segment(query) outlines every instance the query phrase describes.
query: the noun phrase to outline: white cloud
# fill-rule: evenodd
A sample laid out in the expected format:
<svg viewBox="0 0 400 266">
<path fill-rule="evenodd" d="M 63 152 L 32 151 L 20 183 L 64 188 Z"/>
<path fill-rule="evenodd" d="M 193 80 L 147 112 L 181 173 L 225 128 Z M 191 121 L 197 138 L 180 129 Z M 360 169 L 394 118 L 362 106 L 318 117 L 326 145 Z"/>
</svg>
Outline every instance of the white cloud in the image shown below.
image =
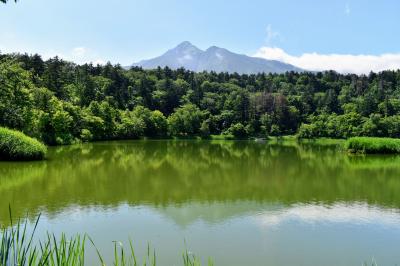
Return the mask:
<svg viewBox="0 0 400 266">
<path fill-rule="evenodd" d="M 78 64 L 92 63 L 95 65 L 99 64 L 102 65 L 106 63 L 102 58 L 100 58 L 96 52 L 92 50 L 85 47 L 76 47 L 71 50 L 66 52 L 61 52 L 53 50 L 51 51 L 47 51 L 42 54 L 44 58 L 48 58 L 56 56 L 68 61 L 71 61 Z"/>
<path fill-rule="evenodd" d="M 261 47 L 254 56 L 272 60 L 277 60 L 294 65 L 301 68 L 312 71 L 334 70 L 341 73 L 346 73 L 367 74 L 371 71 L 377 72 L 385 70 L 395 70 L 400 69 L 400 53 L 390 53 L 378 55 L 362 55 L 340 54 L 329 54 L 309 53 L 305 53 L 299 56 L 294 56 L 287 53 L 282 48 L 272 47 Z"/>
<path fill-rule="evenodd" d="M 91 51 L 86 48 L 82 47 L 78 47 L 74 48 L 68 52 L 61 52 L 53 49 L 49 50 L 41 50 L 32 48 L 18 49 L 11 49 L 8 47 L 0 46 L 0 51 L 3 53 L 15 53 L 13 52 L 22 53 L 34 54 L 36 53 L 40 54 L 44 60 L 58 56 L 59 58 L 79 64 L 90 63 L 104 65 L 106 61 L 99 57 L 96 52 Z"/>
<path fill-rule="evenodd" d="M 96 59 L 98 60 L 91 61 L 89 61 L 95 65 L 99 65 L 97 64 L 101 65 L 105 65 L 106 63 L 107 62 L 102 59 Z"/>
<path fill-rule="evenodd" d="M 61 49 L 47 49 L 41 46 L 37 46 L 30 44 L 23 37 L 6 31 L 2 31 L 4 32 L 0 32 L 0 53 L 23 53 L 34 54 L 36 53 L 41 55 L 43 59 L 48 59 L 57 56 L 65 60 L 71 61 L 80 64 L 93 62 L 95 64 L 105 64 L 105 60 L 102 59 L 97 52 L 93 50 L 83 46 L 78 46 L 73 48 Z"/>
<path fill-rule="evenodd" d="M 345 11 L 344 11 L 346 15 L 350 15 L 351 11 L 349 4 L 347 3 L 345 6 Z"/>
<path fill-rule="evenodd" d="M 276 40 L 281 40 L 282 38 L 281 34 L 277 31 L 273 30 L 272 26 L 273 25 L 269 24 L 266 29 L 267 36 L 266 37 L 266 42 L 269 46 L 270 45 Z"/>
<path fill-rule="evenodd" d="M 73 48 L 72 52 L 72 56 L 73 55 L 77 57 L 82 57 L 86 54 L 87 50 L 85 47 L 75 47 L 77 48 Z"/>
<path fill-rule="evenodd" d="M 192 55 L 188 54 L 185 54 L 184 56 L 177 59 L 180 63 L 183 63 L 187 61 L 193 60 L 193 59 Z"/>
<path fill-rule="evenodd" d="M 39 52 L 26 49 L 25 51 L 29 53 L 37 53 L 39 54 L 45 59 L 51 58 L 57 56 L 65 60 L 73 62 L 78 64 L 93 63 L 94 65 L 101 64 L 99 65 L 103 65 L 107 62 L 100 57 L 99 57 L 97 53 L 94 51 L 85 47 L 75 47 L 68 51 L 61 52 L 57 50 L 46 50 Z"/>
<path fill-rule="evenodd" d="M 71 52 L 66 56 L 64 57 L 68 60 L 81 64 L 87 63 L 100 64 L 105 64 L 105 61 L 100 58 L 99 57 L 96 52 L 92 50 L 82 46 L 81 47 L 77 47 L 73 48 Z"/>
</svg>

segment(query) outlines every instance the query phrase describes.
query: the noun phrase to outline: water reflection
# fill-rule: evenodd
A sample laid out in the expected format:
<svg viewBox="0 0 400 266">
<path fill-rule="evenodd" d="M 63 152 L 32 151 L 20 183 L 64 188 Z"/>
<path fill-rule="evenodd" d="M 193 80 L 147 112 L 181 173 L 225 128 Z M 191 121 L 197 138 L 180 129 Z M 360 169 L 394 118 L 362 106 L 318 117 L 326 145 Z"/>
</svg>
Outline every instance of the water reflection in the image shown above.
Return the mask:
<svg viewBox="0 0 400 266">
<path fill-rule="evenodd" d="M 394 209 L 381 208 L 359 203 L 350 204 L 340 203 L 326 206 L 315 204 L 295 204 L 287 206 L 278 204 L 243 202 L 226 202 L 222 203 L 187 203 L 176 206 L 130 206 L 122 204 L 115 208 L 101 209 L 92 206 L 83 208 L 76 206 L 65 209 L 63 213 L 54 217 L 45 216 L 45 220 L 39 226 L 39 235 L 44 234 L 47 229 L 58 234 L 64 231 L 68 234 L 89 233 L 104 253 L 106 261 L 111 262 L 112 252 L 112 241 L 117 240 L 127 246 L 127 236 L 134 237 L 137 254 L 142 257 L 146 252 L 146 246 L 149 241 L 157 250 L 157 258 L 161 265 L 179 265 L 181 251 L 185 248 L 185 240 L 191 250 L 204 258 L 211 256 L 218 265 L 344 265 L 359 265 L 374 258 L 381 265 L 398 265 L 400 258 L 397 244 L 400 237 L 400 214 Z M 96 253 L 87 257 L 90 266 L 96 264 Z"/>
<path fill-rule="evenodd" d="M 340 146 L 334 143 L 327 145 L 289 142 L 271 144 L 245 141 L 220 141 L 214 142 L 200 141 L 128 141 L 124 142 L 107 142 L 50 148 L 48 160 L 43 162 L 0 162 L 0 225 L 8 225 L 8 204 L 12 205 L 14 217 L 24 216 L 28 212 L 32 221 L 40 211 L 43 215 L 38 230 L 39 236 L 48 230 L 57 234 L 89 233 L 104 253 L 105 259 L 112 257 L 112 240 L 126 240 L 129 236 L 142 245 L 136 247 L 139 255 L 146 252 L 146 242 L 152 243 L 157 250 L 159 261 L 164 265 L 174 265 L 178 262 L 186 239 L 196 254 L 213 257 L 217 265 L 357 265 L 374 258 L 382 265 L 394 265 L 400 261 L 396 244 L 400 238 L 400 156 L 349 156 L 340 150 Z M 88 260 L 95 258 L 95 254 L 89 255 Z"/>
<path fill-rule="evenodd" d="M 40 210 L 54 214 L 71 205 L 88 206 L 115 207 L 122 203 L 133 205 L 169 206 L 186 203 L 243 202 L 291 204 L 315 202 L 325 204 L 333 204 L 338 201 L 347 202 L 362 202 L 388 208 L 398 208 L 400 204 L 400 156 L 384 156 L 350 157 L 340 151 L 338 145 L 320 145 L 289 143 L 268 145 L 264 143 L 246 142 L 146 141 L 98 143 L 51 148 L 48 162 L 18 163 L 0 162 L 0 220 L 4 222 L 8 216 L 8 204 L 11 204 L 17 216 L 28 212 L 35 216 Z M 242 203 L 243 209 L 247 209 L 246 204 Z"/>
<path fill-rule="evenodd" d="M 354 226 L 358 225 L 359 226 L 373 224 L 373 225 L 378 224 L 382 226 L 395 227 L 400 229 L 400 212 L 396 209 L 383 209 L 365 204 L 355 204 L 349 205 L 340 203 L 328 206 L 306 204 L 308 205 L 299 204 L 287 208 L 275 210 L 268 210 L 261 213 L 254 218 L 263 226 L 268 227 L 280 226 L 279 225 L 289 221 L 294 221 L 311 224 L 319 224 L 323 223 L 338 224 L 345 224 Z"/>
</svg>

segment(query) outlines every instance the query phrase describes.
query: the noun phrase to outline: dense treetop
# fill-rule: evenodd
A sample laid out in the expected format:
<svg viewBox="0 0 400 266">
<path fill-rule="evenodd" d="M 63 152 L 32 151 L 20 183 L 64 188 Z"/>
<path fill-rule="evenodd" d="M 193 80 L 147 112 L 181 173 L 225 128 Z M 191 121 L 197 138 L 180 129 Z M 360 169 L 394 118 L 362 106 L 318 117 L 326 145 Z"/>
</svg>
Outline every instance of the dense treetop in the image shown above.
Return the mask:
<svg viewBox="0 0 400 266">
<path fill-rule="evenodd" d="M 296 134 L 304 138 L 323 137 L 346 138 L 352 136 L 379 136 L 400 137 L 400 71 L 387 71 L 359 76 L 351 74 L 343 75 L 332 71 L 316 73 L 300 72 L 289 72 L 282 74 L 265 74 L 245 75 L 209 72 L 195 73 L 184 69 L 172 70 L 168 68 L 147 70 L 135 67 L 127 70 L 118 65 L 107 64 L 103 66 L 89 64 L 79 65 L 61 60 L 57 57 L 45 61 L 38 55 L 9 54 L 0 56 L 0 125 L 20 130 L 49 144 L 66 144 L 81 140 L 129 139 L 145 136 L 156 138 L 174 136 L 208 136 L 212 134 L 232 134 L 239 138 L 251 136 L 264 137 L 271 135 Z"/>
</svg>

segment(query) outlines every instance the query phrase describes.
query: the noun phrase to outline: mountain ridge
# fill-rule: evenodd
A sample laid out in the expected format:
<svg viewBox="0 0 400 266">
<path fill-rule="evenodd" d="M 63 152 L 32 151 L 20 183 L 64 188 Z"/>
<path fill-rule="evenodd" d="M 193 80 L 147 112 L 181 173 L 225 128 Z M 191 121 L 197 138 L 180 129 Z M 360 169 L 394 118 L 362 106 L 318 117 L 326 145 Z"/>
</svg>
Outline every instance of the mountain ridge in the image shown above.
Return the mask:
<svg viewBox="0 0 400 266">
<path fill-rule="evenodd" d="M 248 56 L 243 54 L 239 54 L 232 52 L 227 49 L 215 46 L 211 46 L 205 50 L 200 49 L 188 41 L 184 41 L 160 56 L 151 59 L 143 60 L 131 65 L 134 66 L 138 66 L 147 69 L 156 69 L 158 66 L 163 67 L 167 66 L 173 69 L 182 68 L 197 72 L 207 71 L 224 72 L 244 74 L 255 74 L 263 72 L 268 73 L 283 73 L 289 71 L 303 72 L 304 70 L 293 65 L 275 60 L 269 60 L 261 58 Z"/>
</svg>

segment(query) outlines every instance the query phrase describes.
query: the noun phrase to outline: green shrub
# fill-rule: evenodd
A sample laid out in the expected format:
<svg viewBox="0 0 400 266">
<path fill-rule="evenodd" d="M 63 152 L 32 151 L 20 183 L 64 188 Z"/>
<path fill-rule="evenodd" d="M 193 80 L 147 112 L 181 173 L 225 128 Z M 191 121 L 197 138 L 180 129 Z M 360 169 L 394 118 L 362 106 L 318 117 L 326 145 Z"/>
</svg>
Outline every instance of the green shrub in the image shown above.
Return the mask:
<svg viewBox="0 0 400 266">
<path fill-rule="evenodd" d="M 375 154 L 379 153 L 383 154 L 394 153 L 400 153 L 400 139 L 388 138 L 364 137 L 355 137 L 348 139 L 345 143 L 345 147 L 349 152 L 354 153 L 360 153 Z"/>
<path fill-rule="evenodd" d="M 280 128 L 279 125 L 274 124 L 274 125 L 271 126 L 270 134 L 268 135 L 273 136 L 275 136 L 276 137 L 281 135 L 282 133 Z"/>
<path fill-rule="evenodd" d="M 44 158 L 47 150 L 45 145 L 35 139 L 28 136 L 21 132 L 2 127 L 0 127 L 0 159 L 13 160 L 39 160 Z"/>
<path fill-rule="evenodd" d="M 200 130 L 200 134 L 202 138 L 206 138 L 205 139 L 210 137 L 210 132 L 209 121 L 205 120 L 204 120 L 201 125 Z"/>
<path fill-rule="evenodd" d="M 235 138 L 239 139 L 243 139 L 248 137 L 248 132 L 246 131 L 246 127 L 241 123 L 235 123 L 237 124 L 232 124 L 228 130 L 228 133 L 232 134 Z"/>
<path fill-rule="evenodd" d="M 90 131 L 89 129 L 82 129 L 80 137 L 81 137 L 82 141 L 87 142 L 91 141 L 93 139 L 93 135 Z"/>
</svg>

